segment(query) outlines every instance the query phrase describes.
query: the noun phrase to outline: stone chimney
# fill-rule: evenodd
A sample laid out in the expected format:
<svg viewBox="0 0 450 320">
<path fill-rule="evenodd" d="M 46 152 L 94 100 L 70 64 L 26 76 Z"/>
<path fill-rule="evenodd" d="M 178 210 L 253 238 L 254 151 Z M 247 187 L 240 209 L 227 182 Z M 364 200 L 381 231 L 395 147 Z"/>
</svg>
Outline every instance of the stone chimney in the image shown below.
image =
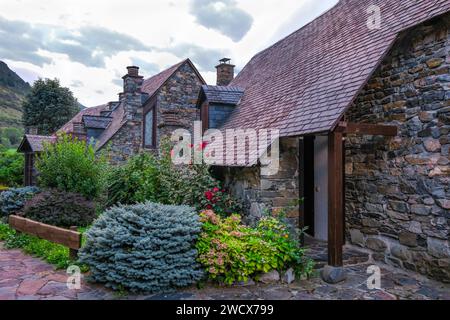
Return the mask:
<svg viewBox="0 0 450 320">
<path fill-rule="evenodd" d="M 142 96 L 141 87 L 143 83 L 143 77 L 139 75 L 139 67 L 135 66 L 130 66 L 126 68 L 128 71 L 126 75 L 122 77 L 124 82 L 123 89 L 123 93 L 119 94 L 119 99 L 124 105 L 125 112 L 125 116 L 127 120 L 137 121 L 142 122 Z"/>
<path fill-rule="evenodd" d="M 26 127 L 25 132 L 27 133 L 25 134 L 36 135 L 38 134 L 38 128 L 33 126 L 29 126 L 31 127 Z"/>
<path fill-rule="evenodd" d="M 234 71 L 235 65 L 231 65 L 231 59 L 227 58 L 222 58 L 224 59 L 219 60 L 220 64 L 216 66 L 217 72 L 217 85 L 220 86 L 225 86 L 229 85 L 234 78 Z"/>
</svg>

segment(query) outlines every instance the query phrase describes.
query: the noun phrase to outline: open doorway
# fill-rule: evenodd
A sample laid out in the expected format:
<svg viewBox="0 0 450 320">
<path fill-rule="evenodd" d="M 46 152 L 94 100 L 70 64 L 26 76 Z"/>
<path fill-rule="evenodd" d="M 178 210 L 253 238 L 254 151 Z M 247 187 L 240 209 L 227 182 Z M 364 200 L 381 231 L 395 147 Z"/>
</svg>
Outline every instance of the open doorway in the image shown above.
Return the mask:
<svg viewBox="0 0 450 320">
<path fill-rule="evenodd" d="M 326 241 L 328 238 L 328 136 L 306 136 L 300 139 L 299 158 L 299 179 L 300 198 L 303 198 L 303 203 L 300 207 L 300 219 L 302 226 L 307 228 L 306 233 L 311 236 L 317 239 Z"/>
</svg>

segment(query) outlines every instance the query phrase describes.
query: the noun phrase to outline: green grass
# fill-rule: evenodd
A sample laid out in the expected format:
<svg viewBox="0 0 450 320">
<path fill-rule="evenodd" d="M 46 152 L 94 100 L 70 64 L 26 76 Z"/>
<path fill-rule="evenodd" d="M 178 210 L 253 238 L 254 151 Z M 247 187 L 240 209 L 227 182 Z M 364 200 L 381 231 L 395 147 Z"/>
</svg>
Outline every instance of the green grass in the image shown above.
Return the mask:
<svg viewBox="0 0 450 320">
<path fill-rule="evenodd" d="M 24 234 L 18 234 L 6 224 L 0 223 L 0 241 L 5 241 L 5 248 L 10 249 L 21 249 L 26 253 L 41 258 L 54 266 L 58 269 L 65 269 L 71 265 L 78 265 L 83 273 L 88 271 L 88 267 L 70 259 L 69 256 L 69 249 L 61 245 L 57 244 L 32 236 Z M 83 231 L 87 230 L 85 227 Z"/>
</svg>

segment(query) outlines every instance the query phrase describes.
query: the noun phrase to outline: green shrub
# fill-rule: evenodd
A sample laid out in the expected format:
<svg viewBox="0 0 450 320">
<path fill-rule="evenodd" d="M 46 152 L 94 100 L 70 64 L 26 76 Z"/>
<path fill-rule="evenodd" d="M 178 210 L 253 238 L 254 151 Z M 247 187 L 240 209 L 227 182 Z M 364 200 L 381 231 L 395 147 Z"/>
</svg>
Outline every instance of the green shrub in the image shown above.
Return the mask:
<svg viewBox="0 0 450 320">
<path fill-rule="evenodd" d="M 133 204 L 141 202 L 150 201 L 156 202 L 158 190 L 158 178 L 157 159 L 152 155 L 148 153 L 142 153 L 131 158 L 124 165 L 114 168 L 108 178 L 108 197 L 106 205 L 108 207 L 118 203 L 125 204 Z"/>
<path fill-rule="evenodd" d="M 0 128 L 0 150 L 3 149 L 17 148 L 19 145 L 24 133 L 24 128 L 6 127 L 4 128 Z"/>
<path fill-rule="evenodd" d="M 54 188 L 63 191 L 73 192 L 81 194 L 90 199 L 98 197 L 104 189 L 107 169 L 106 159 L 102 156 L 96 157 L 93 146 L 70 136 L 64 134 L 59 136 L 57 142 L 52 144 L 45 144 L 43 153 L 37 158 L 36 167 L 39 172 L 38 181 L 40 186 L 50 188 Z"/>
<path fill-rule="evenodd" d="M 54 190 L 46 190 L 36 195 L 25 203 L 23 210 L 23 216 L 32 220 L 38 221 L 43 223 L 66 228 L 73 226 L 79 226 L 84 227 L 90 225 L 96 217 L 96 211 L 94 203 L 79 194 L 69 192 Z"/>
<path fill-rule="evenodd" d="M 215 188 L 219 190 L 220 184 L 211 174 L 207 165 L 174 165 L 171 156 L 171 145 L 167 139 L 162 139 L 159 157 L 147 154 L 138 155 L 132 158 L 124 165 L 115 169 L 109 180 L 108 187 L 108 198 L 107 205 L 111 206 L 115 204 L 132 204 L 147 201 L 151 201 L 169 205 L 189 205 L 201 210 L 208 208 L 212 202 L 204 197 L 206 192 Z M 221 213 L 230 213 L 235 212 L 241 207 L 225 192 L 217 192 L 214 202 L 214 209 Z"/>
<path fill-rule="evenodd" d="M 24 177 L 23 175 L 24 169 L 24 158 L 23 154 L 17 153 L 15 149 L 0 152 L 0 184 L 6 185 L 12 187 L 16 187 L 22 185 Z"/>
<path fill-rule="evenodd" d="M 203 265 L 210 278 L 228 284 L 232 284 L 238 281 L 246 281 L 264 272 L 268 272 L 272 270 L 284 270 L 293 267 L 299 277 L 310 272 L 310 262 L 304 256 L 304 251 L 297 242 L 290 237 L 288 227 L 275 218 L 271 217 L 266 217 L 261 220 L 255 229 L 241 224 L 240 215 L 233 215 L 224 219 L 210 210 L 201 213 L 203 224 L 203 230 L 196 246 L 199 253 L 198 261 Z"/>
<path fill-rule="evenodd" d="M 10 189 L 0 193 L 0 212 L 2 216 L 6 217 L 12 214 L 18 213 L 24 206 L 27 200 L 32 199 L 33 195 L 39 192 L 39 189 L 36 187 L 25 187 L 23 188 Z"/>
<path fill-rule="evenodd" d="M 116 290 L 129 290 L 133 292 L 163 292 L 191 285 L 203 276 L 196 259 L 197 254 L 194 243 L 201 229 L 199 218 L 194 209 L 186 206 L 169 206 L 147 202 L 148 203 L 128 206 L 114 207 L 103 213 L 86 234 L 86 242 L 80 252 L 80 261 L 90 266 L 92 280 L 102 283 Z"/>
<path fill-rule="evenodd" d="M 69 249 L 61 245 L 57 244 L 32 236 L 23 233 L 19 234 L 17 233 L 6 224 L 0 224 L 0 240 L 5 242 L 5 247 L 8 249 L 21 249 L 26 253 L 43 259 L 54 266 L 58 269 L 65 269 L 71 265 L 77 265 L 81 268 L 82 272 L 86 272 L 88 270 L 87 266 L 77 263 L 79 262 L 74 261 L 69 258 Z"/>
</svg>

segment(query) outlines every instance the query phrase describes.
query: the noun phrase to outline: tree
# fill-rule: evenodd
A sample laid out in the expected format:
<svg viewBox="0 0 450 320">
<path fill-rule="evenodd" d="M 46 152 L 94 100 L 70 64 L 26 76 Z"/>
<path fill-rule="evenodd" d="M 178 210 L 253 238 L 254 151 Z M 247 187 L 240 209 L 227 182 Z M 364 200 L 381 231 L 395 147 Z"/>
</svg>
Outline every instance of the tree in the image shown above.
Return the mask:
<svg viewBox="0 0 450 320">
<path fill-rule="evenodd" d="M 30 92 L 27 96 L 23 106 L 24 111 L 23 116 L 23 122 L 26 127 L 37 127 L 39 133 L 44 135 L 53 134 L 78 113 L 80 109 L 77 101 L 69 89 L 61 86 L 58 79 L 38 79 L 33 85 Z"/>
</svg>

